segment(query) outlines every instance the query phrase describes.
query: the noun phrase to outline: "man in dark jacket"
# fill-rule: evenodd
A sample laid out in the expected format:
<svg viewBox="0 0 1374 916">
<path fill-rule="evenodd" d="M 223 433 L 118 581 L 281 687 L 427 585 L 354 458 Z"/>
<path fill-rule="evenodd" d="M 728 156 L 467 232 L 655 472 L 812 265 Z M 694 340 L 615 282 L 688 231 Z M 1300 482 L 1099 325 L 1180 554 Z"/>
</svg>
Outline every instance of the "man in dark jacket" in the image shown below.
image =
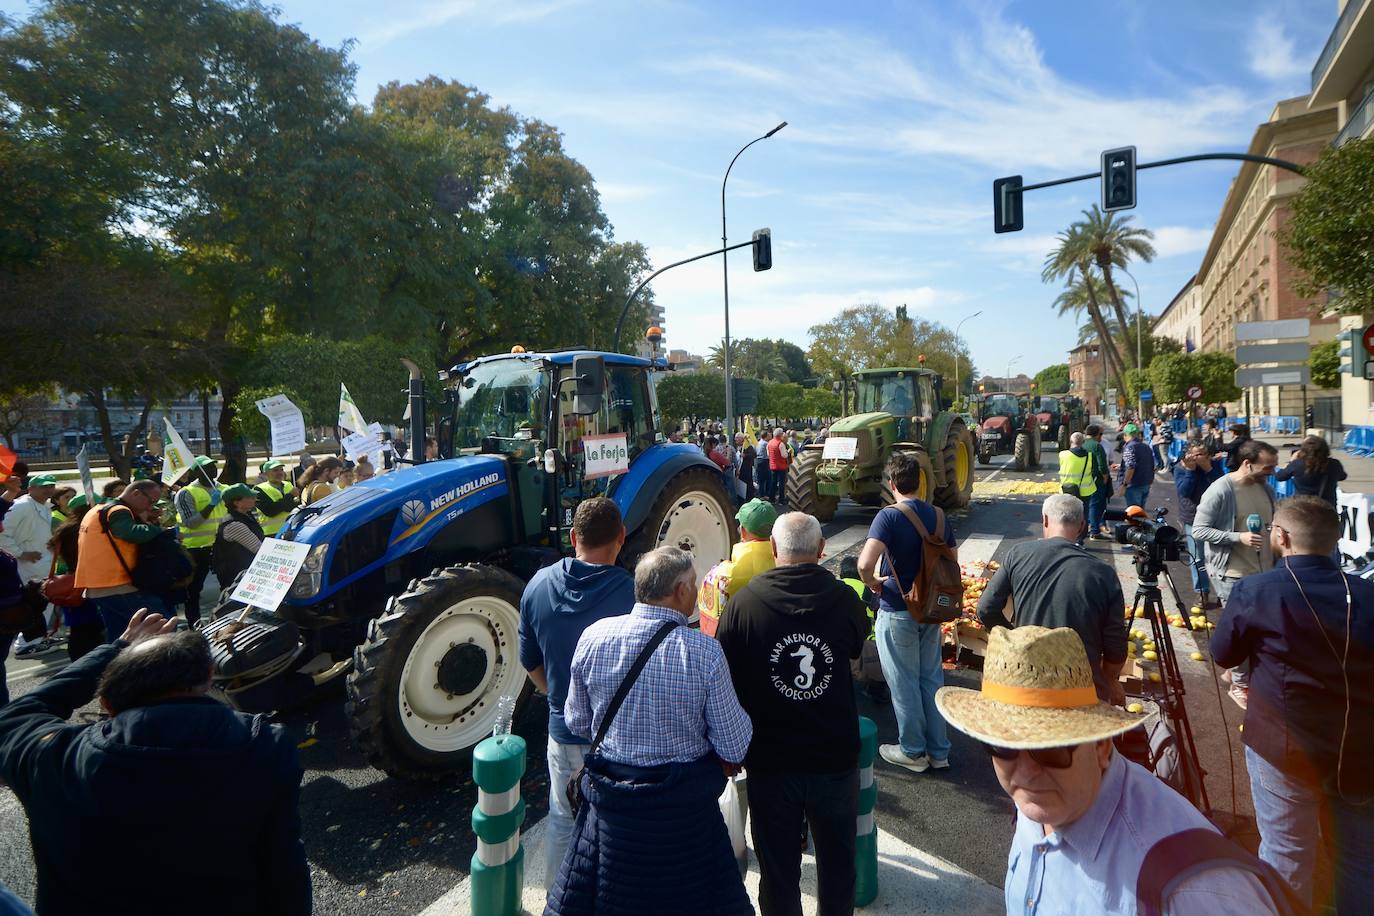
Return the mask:
<svg viewBox="0 0 1374 916">
<path fill-rule="evenodd" d="M 300 836 L 298 801 L 302 773 L 295 746 L 280 726 L 269 726 L 262 717 L 238 713 L 204 695 L 210 684 L 211 658 L 205 638 L 195 631 L 173 632 L 177 621 L 139 610 L 116 642 L 97 648 L 0 711 L 0 774 L 26 808 L 37 871 L 38 913 L 98 913 L 127 908 L 143 914 L 308 914 L 311 910 L 310 876 Z M 88 726 L 65 724 L 68 717 L 97 694 L 110 719 Z M 213 856 L 174 855 L 174 860 L 150 866 L 160 855 L 193 847 L 210 835 L 215 839 Z M 131 876 L 149 876 L 130 887 Z"/>
<path fill-rule="evenodd" d="M 1226 667 L 1251 664 L 1243 739 L 1260 837 L 1259 856 L 1277 869 L 1305 901 L 1311 902 L 1319 833 L 1333 866 L 1335 912 L 1364 912 L 1374 888 L 1374 771 L 1368 763 L 1374 752 L 1374 701 L 1368 688 L 1374 681 L 1374 582 L 1342 573 L 1331 558 L 1339 536 L 1340 520 L 1332 506 L 1318 497 L 1302 496 L 1282 501 L 1274 515 L 1270 538 L 1274 554 L 1282 556 L 1275 568 L 1236 581 L 1210 644 L 1215 662 Z"/>
<path fill-rule="evenodd" d="M 855 828 L 858 800 L 858 716 L 849 660 L 859 658 L 869 629 L 867 610 L 855 591 L 819 565 L 824 546 L 820 525 L 811 515 L 789 512 L 775 522 L 770 536 L 777 566 L 753 578 L 747 587 L 731 597 L 717 633 L 741 704 L 756 726 L 746 761 L 754 847 L 760 863 L 760 908 L 764 916 L 801 913 L 799 836 L 809 824 L 817 860 L 819 913 L 852 913 L 855 881 Z"/>
<path fill-rule="evenodd" d="M 548 696 L 549 714 L 547 755 L 550 787 L 550 806 L 544 841 L 545 889 L 552 888 L 575 824 L 566 793 L 568 783 L 582 765 L 589 742 L 569 731 L 563 719 L 572 658 L 585 627 L 603 618 L 628 614 L 634 603 L 634 581 L 629 571 L 615 565 L 626 535 L 621 515 L 615 502 L 601 496 L 581 502 L 575 512 L 571 538 L 576 556 L 540 570 L 527 586 L 521 600 L 520 657 L 533 682 Z"/>
</svg>

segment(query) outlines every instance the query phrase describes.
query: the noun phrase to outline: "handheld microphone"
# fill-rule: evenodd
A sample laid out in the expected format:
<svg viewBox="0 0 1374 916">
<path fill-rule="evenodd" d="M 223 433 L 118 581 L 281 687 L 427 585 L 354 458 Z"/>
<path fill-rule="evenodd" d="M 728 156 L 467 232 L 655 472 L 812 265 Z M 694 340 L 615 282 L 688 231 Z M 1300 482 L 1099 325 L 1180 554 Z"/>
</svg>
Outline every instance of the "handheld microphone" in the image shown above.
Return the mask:
<svg viewBox="0 0 1374 916">
<path fill-rule="evenodd" d="M 1260 534 L 1263 529 L 1263 523 L 1261 517 L 1256 513 L 1252 513 L 1247 516 L 1246 522 L 1248 531 L 1252 534 Z M 1256 548 L 1257 558 L 1262 558 L 1262 546 Z"/>
</svg>

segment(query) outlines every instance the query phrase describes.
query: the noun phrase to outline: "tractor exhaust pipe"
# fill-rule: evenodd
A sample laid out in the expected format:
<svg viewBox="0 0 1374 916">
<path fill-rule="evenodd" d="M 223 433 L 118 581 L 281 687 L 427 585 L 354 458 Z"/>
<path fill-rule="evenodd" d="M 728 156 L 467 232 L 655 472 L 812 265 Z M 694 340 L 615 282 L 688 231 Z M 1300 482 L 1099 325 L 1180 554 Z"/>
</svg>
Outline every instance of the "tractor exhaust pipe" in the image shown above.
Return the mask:
<svg viewBox="0 0 1374 916">
<path fill-rule="evenodd" d="M 425 411 L 425 397 L 423 376 L 419 367 L 411 359 L 403 358 L 400 361 L 409 373 L 409 382 L 410 444 L 408 457 L 414 466 L 425 462 L 425 441 L 427 437 Z"/>
</svg>

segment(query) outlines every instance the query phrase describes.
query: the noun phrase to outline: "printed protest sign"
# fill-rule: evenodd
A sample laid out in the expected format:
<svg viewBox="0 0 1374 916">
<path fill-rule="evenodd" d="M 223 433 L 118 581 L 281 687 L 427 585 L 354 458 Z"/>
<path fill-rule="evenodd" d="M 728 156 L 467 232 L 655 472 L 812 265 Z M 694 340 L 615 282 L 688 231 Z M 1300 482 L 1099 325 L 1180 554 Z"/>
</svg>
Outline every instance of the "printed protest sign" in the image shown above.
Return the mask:
<svg viewBox="0 0 1374 916">
<path fill-rule="evenodd" d="M 272 441 L 271 448 L 273 454 L 281 455 L 302 450 L 305 446 L 305 425 L 301 411 L 286 395 L 282 394 L 256 401 L 257 410 L 270 420 Z"/>
<path fill-rule="evenodd" d="M 624 434 L 586 435 L 582 440 L 585 461 L 584 478 L 589 479 L 611 476 L 628 471 L 629 460 L 627 438 Z"/>
<path fill-rule="evenodd" d="M 230 599 L 274 612 L 287 594 L 299 570 L 311 548 L 309 544 L 286 541 L 275 538 L 267 538 L 260 547 L 251 565 L 243 575 Z"/>
</svg>

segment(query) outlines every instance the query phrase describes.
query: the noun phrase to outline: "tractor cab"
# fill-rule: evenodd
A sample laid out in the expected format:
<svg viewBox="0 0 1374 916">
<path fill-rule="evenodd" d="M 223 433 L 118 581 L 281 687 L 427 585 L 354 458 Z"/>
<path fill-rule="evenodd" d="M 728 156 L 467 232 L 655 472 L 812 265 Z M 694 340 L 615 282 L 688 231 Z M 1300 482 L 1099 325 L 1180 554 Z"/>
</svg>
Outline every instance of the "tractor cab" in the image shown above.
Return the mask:
<svg viewBox="0 0 1374 916">
<path fill-rule="evenodd" d="M 1057 427 L 1061 421 L 1062 409 L 1061 399 L 1057 396 L 1050 395 L 1036 397 L 1036 412 L 1042 433 L 1048 433 L 1053 428 Z"/>
<path fill-rule="evenodd" d="M 993 456 L 999 454 L 1011 454 L 1015 456 L 1014 467 L 1018 470 L 1038 467 L 1041 437 L 1039 421 L 1032 413 L 1043 402 L 1041 398 L 1034 398 L 1007 392 L 984 394 L 974 401 L 978 422 L 978 461 L 984 465 L 989 465 Z"/>
<path fill-rule="evenodd" d="M 920 441 L 924 429 L 938 411 L 938 377 L 928 369 L 882 369 L 878 370 L 863 370 L 855 373 L 857 414 L 887 413 L 897 420 L 897 439 L 903 441 Z"/>
</svg>

